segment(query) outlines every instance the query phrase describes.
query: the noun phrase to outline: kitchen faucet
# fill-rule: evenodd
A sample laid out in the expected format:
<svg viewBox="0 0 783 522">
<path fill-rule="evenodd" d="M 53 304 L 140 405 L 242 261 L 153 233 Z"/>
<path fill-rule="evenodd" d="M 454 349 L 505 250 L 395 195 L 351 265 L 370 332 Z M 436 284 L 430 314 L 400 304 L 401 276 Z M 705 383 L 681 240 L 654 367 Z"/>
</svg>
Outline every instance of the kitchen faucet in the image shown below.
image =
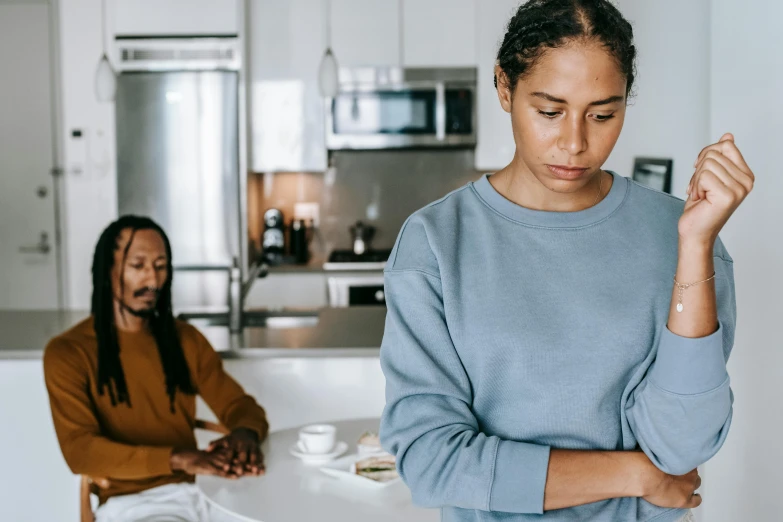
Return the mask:
<svg viewBox="0 0 783 522">
<path fill-rule="evenodd" d="M 244 302 L 255 281 L 259 278 L 267 276 L 269 267 L 265 262 L 255 261 L 249 266 L 247 278 L 243 281 L 238 257 L 234 256 L 231 265 L 181 265 L 173 268 L 179 271 L 203 271 L 226 270 L 228 274 L 228 325 L 231 333 L 238 333 L 242 332 L 243 320 Z"/>
<path fill-rule="evenodd" d="M 238 257 L 234 257 L 229 272 L 229 289 L 228 294 L 229 316 L 229 329 L 231 333 L 239 333 L 242 329 L 242 317 L 245 299 L 257 279 L 268 275 L 268 265 L 260 261 L 256 261 L 249 266 L 247 279 L 243 282 L 242 280 Z"/>
</svg>

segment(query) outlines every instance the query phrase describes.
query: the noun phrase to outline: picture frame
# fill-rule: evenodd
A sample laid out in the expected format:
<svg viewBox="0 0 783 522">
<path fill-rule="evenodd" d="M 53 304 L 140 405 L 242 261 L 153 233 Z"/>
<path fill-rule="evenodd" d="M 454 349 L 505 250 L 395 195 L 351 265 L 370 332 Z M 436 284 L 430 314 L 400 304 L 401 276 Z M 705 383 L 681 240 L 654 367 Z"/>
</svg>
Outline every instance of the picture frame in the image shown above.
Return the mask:
<svg viewBox="0 0 783 522">
<path fill-rule="evenodd" d="M 632 179 L 644 185 L 659 191 L 671 194 L 672 175 L 673 167 L 673 160 L 668 158 L 635 157 Z"/>
</svg>

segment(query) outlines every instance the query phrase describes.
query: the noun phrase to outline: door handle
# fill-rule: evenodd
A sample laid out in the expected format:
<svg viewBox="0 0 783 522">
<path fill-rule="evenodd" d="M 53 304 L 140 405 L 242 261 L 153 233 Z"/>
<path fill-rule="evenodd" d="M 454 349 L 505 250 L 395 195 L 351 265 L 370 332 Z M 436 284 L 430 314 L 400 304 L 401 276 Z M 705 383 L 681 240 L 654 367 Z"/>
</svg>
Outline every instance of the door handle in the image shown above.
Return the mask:
<svg viewBox="0 0 783 522">
<path fill-rule="evenodd" d="M 36 245 L 21 246 L 18 250 L 22 253 L 30 253 L 47 254 L 51 251 L 51 247 L 49 243 L 48 236 L 47 232 L 42 232 L 39 241 Z"/>
</svg>

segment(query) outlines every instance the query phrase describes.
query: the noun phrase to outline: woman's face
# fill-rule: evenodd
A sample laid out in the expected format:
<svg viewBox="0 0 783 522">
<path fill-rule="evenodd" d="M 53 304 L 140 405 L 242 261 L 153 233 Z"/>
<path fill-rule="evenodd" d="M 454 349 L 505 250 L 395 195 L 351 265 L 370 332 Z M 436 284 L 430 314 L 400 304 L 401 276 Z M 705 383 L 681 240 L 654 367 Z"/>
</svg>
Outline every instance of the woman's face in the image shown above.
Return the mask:
<svg viewBox="0 0 783 522">
<path fill-rule="evenodd" d="M 613 149 L 623 126 L 626 104 L 626 79 L 613 58 L 598 44 L 574 43 L 561 48 L 549 50 L 525 77 L 519 80 L 512 95 L 504 75 L 498 74 L 498 93 L 502 107 L 511 114 L 516 150 L 515 162 L 521 161 L 540 183 L 554 192 L 571 193 L 582 189 L 597 173 Z M 557 169 L 558 166 L 585 169 L 570 171 Z"/>
</svg>

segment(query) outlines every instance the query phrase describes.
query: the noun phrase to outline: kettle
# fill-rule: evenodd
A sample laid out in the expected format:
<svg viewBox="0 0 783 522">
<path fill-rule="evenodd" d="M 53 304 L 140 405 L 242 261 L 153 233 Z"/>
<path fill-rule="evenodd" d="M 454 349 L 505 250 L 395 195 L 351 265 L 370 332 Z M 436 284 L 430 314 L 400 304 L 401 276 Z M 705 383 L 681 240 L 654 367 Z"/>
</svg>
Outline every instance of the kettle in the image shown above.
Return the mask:
<svg viewBox="0 0 783 522">
<path fill-rule="evenodd" d="M 356 224 L 349 228 L 352 236 L 352 249 L 355 255 L 361 255 L 370 250 L 370 243 L 375 232 L 376 228 L 370 225 L 366 225 L 361 221 L 357 221 Z"/>
</svg>

